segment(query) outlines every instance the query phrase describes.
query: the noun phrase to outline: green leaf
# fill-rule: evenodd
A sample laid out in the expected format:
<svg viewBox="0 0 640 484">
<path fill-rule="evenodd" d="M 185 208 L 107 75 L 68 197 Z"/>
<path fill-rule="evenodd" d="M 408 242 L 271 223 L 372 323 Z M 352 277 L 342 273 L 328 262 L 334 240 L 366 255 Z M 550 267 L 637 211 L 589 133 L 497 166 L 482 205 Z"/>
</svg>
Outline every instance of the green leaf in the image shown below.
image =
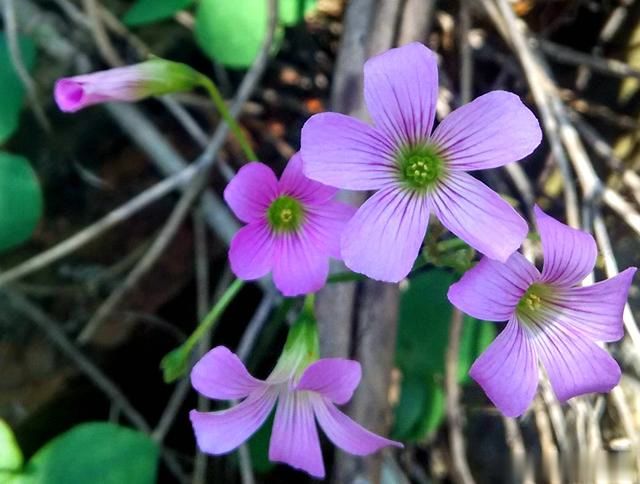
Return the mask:
<svg viewBox="0 0 640 484">
<path fill-rule="evenodd" d="M 263 0 L 200 0 L 196 15 L 195 33 L 198 44 L 207 55 L 216 61 L 228 67 L 235 68 L 246 68 L 251 65 L 259 52 L 264 40 L 267 30 L 268 14 L 267 3 Z M 315 7 L 316 0 L 280 0 L 279 5 L 279 21 L 280 27 L 294 25 L 303 20 L 305 14 Z M 282 28 L 277 29 L 275 43 L 275 51 L 279 47 L 283 34 Z"/>
<path fill-rule="evenodd" d="M 132 26 L 136 26 L 151 23 L 169 18 L 179 11 L 183 10 L 191 5 L 194 0 L 137 0 L 131 8 L 126 13 L 123 18 L 123 22 L 127 25 Z"/>
<path fill-rule="evenodd" d="M 43 206 L 42 194 L 39 182 L 29 163 L 25 158 L 0 151 L 0 251 L 5 250 L 23 242 L 30 237 L 42 214 Z"/>
<path fill-rule="evenodd" d="M 20 112 L 23 106 L 25 91 L 22 83 L 14 69 L 10 56 L 4 32 L 0 30 L 0 144 L 8 139 L 18 127 Z M 20 38 L 19 43 L 23 61 L 29 70 L 35 64 L 35 47 L 33 42 L 27 38 Z"/>
<path fill-rule="evenodd" d="M 449 286 L 456 280 L 456 276 L 447 270 L 433 269 L 419 274 L 410 279 L 408 288 L 401 294 L 396 357 L 396 363 L 402 374 L 402 378 L 400 401 L 395 410 L 395 421 L 393 434 L 396 438 L 408 440 L 420 440 L 426 438 L 438 428 L 444 417 L 445 404 L 443 386 L 445 367 L 445 356 L 448 343 L 450 323 L 453 309 L 446 296 Z M 470 381 L 467 373 L 474 360 L 492 340 L 495 334 L 494 325 L 465 316 L 461 338 L 458 366 L 458 377 L 461 384 Z"/>
<path fill-rule="evenodd" d="M 23 462 L 23 456 L 12 431 L 8 424 L 3 420 L 0 419 L 0 482 L 3 482 L 7 475 L 17 472 L 21 469 Z"/>
<path fill-rule="evenodd" d="M 156 444 L 146 435 L 128 428 L 104 422 L 93 422 L 79 425 L 50 441 L 35 454 L 26 465 L 24 474 L 19 484 L 62 484 L 79 483 L 102 484 L 153 484 L 156 480 L 159 450 Z"/>
<path fill-rule="evenodd" d="M 252 466 L 255 472 L 261 474 L 265 474 L 272 470 L 275 466 L 275 463 L 269 460 L 268 455 L 269 446 L 273 424 L 274 416 L 273 412 L 262 426 L 250 439 L 248 443 Z"/>
</svg>

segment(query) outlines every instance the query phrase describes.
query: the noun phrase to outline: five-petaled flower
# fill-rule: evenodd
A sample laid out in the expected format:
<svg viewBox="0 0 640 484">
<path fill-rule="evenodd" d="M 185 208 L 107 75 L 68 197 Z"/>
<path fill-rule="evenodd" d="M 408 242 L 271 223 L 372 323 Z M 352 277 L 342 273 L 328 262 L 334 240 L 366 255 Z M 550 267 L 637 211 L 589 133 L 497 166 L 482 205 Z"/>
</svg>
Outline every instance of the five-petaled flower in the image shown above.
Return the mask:
<svg viewBox="0 0 640 484">
<path fill-rule="evenodd" d="M 557 398 L 561 401 L 589 392 L 608 392 L 618 383 L 621 373 L 617 362 L 595 341 L 610 342 L 619 340 L 623 335 L 622 315 L 628 292 L 636 268 L 629 268 L 613 278 L 585 287 L 577 285 L 593 270 L 598 252 L 592 235 L 563 225 L 535 206 L 536 222 L 542 243 L 544 262 L 542 274 L 517 251 L 504 263 L 484 258 L 449 289 L 448 297 L 455 306 L 472 316 L 491 321 L 508 321 L 504 330 L 472 366 L 470 374 L 483 388 L 494 404 L 507 416 L 520 416 L 531 403 L 538 385 L 538 359 L 545 369 Z"/>
<path fill-rule="evenodd" d="M 349 268 L 378 280 L 397 282 L 408 274 L 416 258 L 425 235 L 431 211 L 452 232 L 490 258 L 504 261 L 519 247 L 527 232 L 527 224 L 512 207 L 485 185 L 465 172 L 497 167 L 520 159 L 531 153 L 540 143 L 541 133 L 537 120 L 516 95 L 502 91 L 491 92 L 454 111 L 432 133 L 438 89 L 437 59 L 434 53 L 422 44 L 413 43 L 386 52 L 367 61 L 364 71 L 364 92 L 366 104 L 375 126 L 371 126 L 351 117 L 336 113 L 323 113 L 312 116 L 302 128 L 301 152 L 306 176 L 325 184 L 351 190 L 378 190 L 363 205 L 346 227 L 341 244 L 342 257 Z"/>
<path fill-rule="evenodd" d="M 210 398 L 224 400 L 245 399 L 228 410 L 207 413 L 191 410 L 190 415 L 199 448 L 206 453 L 217 455 L 229 452 L 241 445 L 263 424 L 277 402 L 269 450 L 269 460 L 282 462 L 320 478 L 326 476 L 315 419 L 333 444 L 348 452 L 357 455 L 367 455 L 389 445 L 403 447 L 400 443 L 379 436 L 367 430 L 349 418 L 335 406 L 349 401 L 361 378 L 361 370 L 359 362 L 338 358 L 317 359 L 315 329 L 303 324 L 292 327 L 284 350 L 275 368 L 266 380 L 259 380 L 250 375 L 238 357 L 223 346 L 214 347 L 194 366 L 191 376 L 192 385 L 200 393 Z"/>
<path fill-rule="evenodd" d="M 325 284 L 329 269 L 329 257 L 340 258 L 339 244 L 340 236 L 346 223 L 356 210 L 352 207 L 334 200 L 337 190 L 306 178 L 302 172 L 300 155 L 296 154 L 289 162 L 278 182 L 271 168 L 259 162 L 253 162 L 242 167 L 225 189 L 224 198 L 239 219 L 248 224 L 237 232 L 230 245 L 229 257 L 232 270 L 240 278 L 247 280 L 257 279 L 272 271 L 276 287 L 287 297 L 318 291 Z"/>
<path fill-rule="evenodd" d="M 202 75 L 187 65 L 162 59 L 157 58 L 137 64 L 60 79 L 56 82 L 54 90 L 54 98 L 59 108 L 65 112 L 75 112 L 92 105 L 113 101 L 130 102 L 138 101 L 147 97 L 194 89 L 202 83 L 203 79 Z"/>
</svg>

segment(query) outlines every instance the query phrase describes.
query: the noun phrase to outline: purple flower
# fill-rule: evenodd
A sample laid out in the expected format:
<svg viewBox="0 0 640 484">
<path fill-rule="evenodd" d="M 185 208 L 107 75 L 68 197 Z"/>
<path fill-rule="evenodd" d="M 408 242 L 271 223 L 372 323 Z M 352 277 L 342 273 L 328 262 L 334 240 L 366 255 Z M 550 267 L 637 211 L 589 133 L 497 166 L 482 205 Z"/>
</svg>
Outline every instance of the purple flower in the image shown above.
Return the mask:
<svg viewBox="0 0 640 484">
<path fill-rule="evenodd" d="M 65 112 L 75 112 L 89 106 L 105 102 L 116 101 L 134 102 L 150 96 L 167 94 L 173 92 L 191 90 L 202 83 L 202 75 L 186 65 L 161 59 L 153 59 L 142 63 L 124 67 L 111 69 L 73 77 L 60 79 L 56 82 L 54 92 L 55 101 L 60 109 Z"/>
<path fill-rule="evenodd" d="M 610 342 L 619 340 L 623 335 L 622 315 L 629 288 L 636 269 L 632 267 L 614 277 L 587 287 L 577 285 L 594 269 L 597 253 L 596 243 L 590 234 L 568 227 L 549 216 L 535 206 L 536 224 L 542 241 L 544 263 L 542 274 L 517 251 L 504 263 L 484 258 L 449 289 L 448 298 L 455 306 L 474 317 L 492 321 L 508 321 L 506 327 L 473 365 L 469 373 L 483 388 L 493 403 L 507 416 L 519 416 L 526 410 L 535 395 L 538 382 L 538 360 L 545 369 L 557 398 L 561 401 L 589 392 L 608 392 L 618 383 L 621 373 L 618 364 L 606 351 L 597 345 L 595 341 Z"/>
<path fill-rule="evenodd" d="M 357 455 L 367 455 L 389 445 L 403 447 L 398 443 L 381 437 L 367 430 L 342 413 L 335 405 L 348 403 L 361 378 L 361 370 L 359 362 L 338 358 L 321 359 L 310 363 L 305 346 L 287 344 L 285 351 L 267 380 L 258 380 L 250 375 L 238 357 L 223 346 L 214 347 L 194 366 L 191 376 L 192 385 L 200 393 L 210 398 L 223 400 L 244 399 L 241 403 L 227 410 L 204 413 L 192 409 L 190 415 L 199 447 L 203 452 L 216 455 L 228 453 L 238 447 L 260 428 L 277 403 L 269 451 L 269 460 L 282 462 L 320 478 L 326 475 L 315 420 L 334 444 L 347 452 Z"/>
<path fill-rule="evenodd" d="M 541 141 L 541 132 L 537 120 L 516 95 L 502 91 L 491 92 L 458 109 L 445 118 L 433 132 L 438 86 L 437 60 L 434 53 L 420 43 L 413 43 L 386 52 L 367 61 L 364 69 L 365 99 L 374 127 L 339 113 L 321 113 L 310 118 L 302 129 L 302 152 L 305 174 L 311 179 L 344 189 L 377 191 L 357 212 L 346 228 L 341 240 L 341 252 L 347 267 L 375 279 L 396 283 L 409 273 L 423 242 L 430 213 L 434 213 L 449 230 L 490 258 L 504 261 L 519 247 L 527 232 L 527 224 L 512 207 L 485 185 L 465 172 L 497 167 L 522 158 L 532 152 Z"/>
<path fill-rule="evenodd" d="M 253 280 L 272 272 L 275 285 L 287 297 L 318 291 L 325 284 L 329 269 L 329 257 L 340 258 L 339 239 L 345 224 L 355 212 L 354 208 L 333 200 L 337 190 L 308 179 L 303 175 L 300 155 L 296 154 L 289 162 L 279 182 L 270 168 L 260 162 L 253 162 L 243 166 L 225 189 L 224 198 L 238 218 L 248 224 L 238 231 L 231 242 L 229 256 L 232 271 L 241 279 Z"/>
</svg>

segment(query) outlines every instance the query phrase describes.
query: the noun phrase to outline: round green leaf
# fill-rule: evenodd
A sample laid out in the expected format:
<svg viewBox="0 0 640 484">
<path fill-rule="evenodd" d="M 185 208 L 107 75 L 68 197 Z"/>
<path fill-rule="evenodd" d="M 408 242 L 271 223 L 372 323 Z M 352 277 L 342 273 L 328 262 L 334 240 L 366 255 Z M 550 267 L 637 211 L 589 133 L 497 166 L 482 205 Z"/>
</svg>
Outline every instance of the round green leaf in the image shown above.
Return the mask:
<svg viewBox="0 0 640 484">
<path fill-rule="evenodd" d="M 27 464 L 21 484 L 63 484 L 78 483 L 101 484 L 151 484 L 156 482 L 157 469 L 159 450 L 156 444 L 146 435 L 128 428 L 104 422 L 80 424 L 49 442 L 32 457 Z"/>
<path fill-rule="evenodd" d="M 4 477 L 12 473 L 17 471 L 22 467 L 23 459 L 22 453 L 15 439 L 15 437 L 11 429 L 5 421 L 0 419 L 0 483 Z"/>
<path fill-rule="evenodd" d="M 28 161 L 23 157 L 9 154 L 5 152 L 0 152 L 0 250 L 4 250 L 21 243 L 30 237 L 42 214 L 43 202 L 40 184 Z"/>
<path fill-rule="evenodd" d="M 15 71 L 10 56 L 4 32 L 0 30 L 0 143 L 9 138 L 18 127 L 20 112 L 23 106 L 25 91 L 22 83 Z M 21 38 L 19 43 L 23 61 L 29 69 L 32 67 L 35 61 L 35 47 L 32 41 L 27 38 Z"/>
</svg>

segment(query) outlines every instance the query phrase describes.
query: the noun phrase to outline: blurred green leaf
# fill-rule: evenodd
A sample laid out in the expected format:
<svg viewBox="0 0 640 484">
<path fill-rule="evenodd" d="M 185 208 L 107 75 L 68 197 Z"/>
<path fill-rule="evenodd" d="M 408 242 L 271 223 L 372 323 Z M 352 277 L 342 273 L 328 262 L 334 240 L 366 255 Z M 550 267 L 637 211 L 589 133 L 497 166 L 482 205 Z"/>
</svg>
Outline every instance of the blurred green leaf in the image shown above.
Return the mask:
<svg viewBox="0 0 640 484">
<path fill-rule="evenodd" d="M 159 450 L 156 444 L 146 435 L 128 428 L 104 422 L 93 422 L 79 425 L 52 440 L 39 450 L 27 463 L 23 476 L 18 482 L 22 484 L 65 484 L 78 483 L 101 484 L 153 484 L 156 479 Z"/>
<path fill-rule="evenodd" d="M 131 8 L 126 13 L 123 18 L 123 22 L 127 25 L 132 26 L 136 26 L 163 20 L 172 17 L 175 13 L 188 7 L 195 1 L 193 0 L 137 0 Z"/>
<path fill-rule="evenodd" d="M 5 421 L 0 419 L 0 482 L 5 482 L 4 479 L 8 479 L 9 474 L 17 472 L 21 469 L 23 462 L 23 455 L 17 443 L 14 435 L 10 427 Z"/>
<path fill-rule="evenodd" d="M 214 60 L 226 66 L 233 68 L 246 68 L 250 66 L 259 52 L 266 34 L 268 18 L 267 3 L 263 0 L 245 0 L 241 2 L 237 0 L 200 0 L 196 15 L 195 33 L 197 42 L 203 51 Z M 280 0 L 279 5 L 279 20 L 280 26 L 291 26 L 303 20 L 304 14 L 315 6 L 316 0 Z M 276 48 L 283 35 L 280 27 L 276 33 Z"/>
<path fill-rule="evenodd" d="M 0 144 L 8 139 L 18 127 L 19 121 L 19 117 L 23 104 L 25 92 L 23 85 L 16 72 L 11 61 L 9 51 L 4 32 L 0 30 Z M 35 64 L 35 45 L 29 38 L 20 38 L 19 43 L 23 61 L 29 70 Z"/>
<path fill-rule="evenodd" d="M 252 436 L 248 442 L 249 451 L 251 457 L 251 461 L 254 471 L 261 474 L 265 474 L 272 470 L 276 464 L 269 460 L 268 456 L 269 452 L 269 447 L 274 417 L 274 411 L 270 416 L 258 431 Z"/>
<path fill-rule="evenodd" d="M 407 440 L 421 440 L 433 433 L 439 426 L 444 416 L 444 397 L 443 386 L 445 366 L 445 354 L 448 343 L 449 327 L 453 309 L 446 296 L 449 286 L 457 279 L 452 273 L 441 269 L 433 269 L 416 275 L 410 279 L 409 285 L 401 295 L 396 358 L 396 363 L 402 374 L 401 394 L 399 403 L 395 411 L 395 423 L 393 435 L 397 438 Z M 475 359 L 492 340 L 495 334 L 495 325 L 482 322 L 465 316 L 463 330 L 460 343 L 459 372 L 458 376 L 462 384 L 469 381 L 468 370 Z"/>
<path fill-rule="evenodd" d="M 29 163 L 25 158 L 0 151 L 0 251 L 10 248 L 24 241 L 30 237 L 42 214 L 43 206 L 42 194 L 39 182 Z"/>
</svg>

